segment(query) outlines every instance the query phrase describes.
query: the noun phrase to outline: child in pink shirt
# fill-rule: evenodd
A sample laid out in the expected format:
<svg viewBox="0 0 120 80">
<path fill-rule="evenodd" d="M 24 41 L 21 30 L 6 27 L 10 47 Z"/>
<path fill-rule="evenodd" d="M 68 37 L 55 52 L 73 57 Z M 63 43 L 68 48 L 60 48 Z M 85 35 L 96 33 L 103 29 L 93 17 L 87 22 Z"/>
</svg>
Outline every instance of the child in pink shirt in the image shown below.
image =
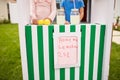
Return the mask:
<svg viewBox="0 0 120 80">
<path fill-rule="evenodd" d="M 33 24 L 39 24 L 37 22 L 38 20 L 49 19 L 51 23 L 54 19 L 56 14 L 56 0 L 32 0 L 32 9 L 31 13 L 32 11 L 31 16 L 31 20 Z"/>
</svg>

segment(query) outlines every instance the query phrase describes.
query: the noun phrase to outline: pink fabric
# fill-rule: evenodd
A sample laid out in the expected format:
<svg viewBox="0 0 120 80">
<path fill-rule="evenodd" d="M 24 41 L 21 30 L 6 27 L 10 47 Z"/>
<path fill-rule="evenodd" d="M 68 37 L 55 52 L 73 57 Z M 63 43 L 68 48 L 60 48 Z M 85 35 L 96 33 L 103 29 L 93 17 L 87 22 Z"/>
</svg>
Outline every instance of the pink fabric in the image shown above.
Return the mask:
<svg viewBox="0 0 120 80">
<path fill-rule="evenodd" d="M 53 21 L 55 17 L 56 13 L 56 0 L 32 0 L 32 7 L 31 18 L 34 19 L 40 19 L 38 20 L 42 19 L 49 18 Z"/>
</svg>

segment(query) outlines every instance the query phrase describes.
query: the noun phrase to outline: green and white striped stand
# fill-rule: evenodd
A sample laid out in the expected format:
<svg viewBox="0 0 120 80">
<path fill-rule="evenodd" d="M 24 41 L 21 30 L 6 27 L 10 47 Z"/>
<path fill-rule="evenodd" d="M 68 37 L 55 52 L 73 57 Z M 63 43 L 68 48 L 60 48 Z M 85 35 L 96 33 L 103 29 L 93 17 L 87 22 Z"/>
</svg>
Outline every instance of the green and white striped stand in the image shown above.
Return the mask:
<svg viewBox="0 0 120 80">
<path fill-rule="evenodd" d="M 37 25 L 27 25 L 23 28 L 20 29 L 24 32 L 22 36 L 19 37 L 23 39 L 25 41 L 21 47 L 21 49 L 23 49 L 21 53 L 22 60 L 23 78 L 25 80 L 101 80 L 102 78 L 103 61 L 104 47 L 105 30 L 106 26 L 105 25 L 91 24 L 82 24 L 78 25 L 48 25 L 50 26 L 44 25 L 43 26 Z M 75 67 L 65 68 L 55 69 L 54 66 L 54 51 L 53 36 L 53 32 L 78 32 L 76 31 L 81 31 L 81 40 L 80 45 L 81 47 L 80 52 L 81 50 L 80 63 L 80 67 Z"/>
</svg>

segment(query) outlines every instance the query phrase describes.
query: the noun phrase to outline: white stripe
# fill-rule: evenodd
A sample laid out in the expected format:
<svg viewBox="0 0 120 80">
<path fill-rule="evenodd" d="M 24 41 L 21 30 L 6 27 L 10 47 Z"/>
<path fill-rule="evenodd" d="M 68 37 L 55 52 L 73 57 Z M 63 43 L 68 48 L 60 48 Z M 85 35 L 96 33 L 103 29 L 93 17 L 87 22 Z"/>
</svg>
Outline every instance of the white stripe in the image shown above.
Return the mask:
<svg viewBox="0 0 120 80">
<path fill-rule="evenodd" d="M 65 25 L 65 32 L 70 32 L 70 25 Z"/>
<path fill-rule="evenodd" d="M 75 68 L 75 80 L 79 80 L 80 79 L 80 67 L 77 67 Z M 80 32 L 80 25 L 76 25 L 76 32 Z M 79 54 L 79 56 L 81 56 L 81 41 L 80 41 L 80 51 L 77 51 L 80 52 Z M 81 62 L 81 57 L 79 57 L 80 58 L 79 61 Z M 80 66 L 81 66 L 81 63 L 80 63 Z M 80 37 L 81 37 L 81 34 Z M 81 40 L 81 39 L 80 39 Z"/>
<path fill-rule="evenodd" d="M 54 33 L 59 33 L 59 25 L 54 25 Z"/>
<path fill-rule="evenodd" d="M 81 28 L 80 27 L 82 26 L 80 25 L 76 25 L 76 32 L 81 32 L 81 29 L 80 31 Z"/>
<path fill-rule="evenodd" d="M 65 68 L 65 80 L 70 80 L 70 68 Z M 70 32 L 70 25 L 65 25 L 65 32 Z"/>
<path fill-rule="evenodd" d="M 70 68 L 65 68 L 65 80 L 70 80 Z"/>
<path fill-rule="evenodd" d="M 90 47 L 90 25 L 86 25 L 86 33 L 85 38 L 86 36 L 85 43 L 85 61 L 84 74 L 84 80 L 88 80 L 88 75 L 89 71 L 88 73 L 89 67 L 89 61 Z M 81 45 L 81 47 L 82 47 L 82 46 Z"/>
<path fill-rule="evenodd" d="M 33 59 L 34 73 L 34 78 L 35 80 L 39 80 L 39 71 L 38 58 L 38 45 L 37 41 L 38 43 L 37 38 L 37 27 L 38 26 L 34 25 L 32 27 L 32 38 L 33 52 Z"/>
<path fill-rule="evenodd" d="M 28 80 L 28 68 L 27 65 L 28 67 L 27 62 L 27 58 L 26 47 L 25 34 L 25 27 L 24 26 L 26 25 L 19 24 L 19 30 L 20 44 L 20 50 L 21 56 L 22 68 L 23 80 Z"/>
<path fill-rule="evenodd" d="M 49 70 L 49 51 L 48 47 L 49 49 L 48 38 L 48 27 L 49 26 L 45 25 L 43 27 L 43 41 L 44 51 L 43 55 L 44 53 L 44 68 L 45 76 L 45 80 L 49 80 L 50 79 Z"/>
<path fill-rule="evenodd" d="M 93 69 L 94 67 L 93 72 L 93 80 L 97 80 L 97 75 L 98 65 L 98 61 L 99 51 L 99 47 L 100 43 L 99 45 L 100 35 L 100 25 L 97 25 L 96 28 L 95 39 L 95 43 L 94 56 L 94 65 Z"/>
<path fill-rule="evenodd" d="M 80 80 L 80 74 L 79 76 L 80 72 L 80 68 L 79 70 L 80 67 L 76 67 L 75 70 L 75 80 Z"/>
<path fill-rule="evenodd" d="M 60 80 L 60 70 L 59 69 L 55 69 L 55 80 Z"/>
<path fill-rule="evenodd" d="M 60 80 L 60 70 L 59 69 L 55 69 L 55 80 Z M 59 33 L 59 25 L 54 25 L 54 33 Z M 54 60 L 55 60 L 55 59 L 54 58 Z"/>
</svg>

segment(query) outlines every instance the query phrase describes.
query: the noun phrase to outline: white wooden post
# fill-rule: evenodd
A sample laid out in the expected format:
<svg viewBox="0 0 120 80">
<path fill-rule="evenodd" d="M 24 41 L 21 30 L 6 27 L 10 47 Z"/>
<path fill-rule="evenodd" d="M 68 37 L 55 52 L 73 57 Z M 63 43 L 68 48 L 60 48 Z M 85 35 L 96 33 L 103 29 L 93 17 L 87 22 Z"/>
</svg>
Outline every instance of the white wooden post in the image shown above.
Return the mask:
<svg viewBox="0 0 120 80">
<path fill-rule="evenodd" d="M 25 38 L 26 37 L 21 37 L 25 35 L 24 26 L 30 22 L 30 0 L 17 0 L 17 6 L 18 12 L 18 16 L 19 30 L 19 35 L 20 39 L 19 37 L 20 41 L 20 47 L 21 57 L 22 67 L 22 71 L 23 75 L 22 73 L 23 77 L 23 80 L 28 80 L 28 74 L 27 66 L 26 62 L 27 64 L 26 52 L 25 54 L 26 50 L 26 46 L 25 43 L 26 45 Z"/>
<path fill-rule="evenodd" d="M 115 17 L 120 16 L 120 0 L 115 0 L 115 14 L 114 15 Z"/>
<path fill-rule="evenodd" d="M 14 3 L 9 2 L 9 6 L 10 18 L 11 23 L 18 23 L 18 14 L 17 5 L 18 4 Z"/>
<path fill-rule="evenodd" d="M 113 21 L 114 9 L 113 11 L 114 7 L 114 0 L 92 0 L 92 4 L 91 17 L 91 22 L 94 23 L 106 24 L 108 26 L 106 26 L 105 45 L 104 50 L 103 61 L 102 80 L 108 80 L 109 73 L 109 69 L 110 57 L 111 44 L 112 34 L 112 25 Z"/>
</svg>

